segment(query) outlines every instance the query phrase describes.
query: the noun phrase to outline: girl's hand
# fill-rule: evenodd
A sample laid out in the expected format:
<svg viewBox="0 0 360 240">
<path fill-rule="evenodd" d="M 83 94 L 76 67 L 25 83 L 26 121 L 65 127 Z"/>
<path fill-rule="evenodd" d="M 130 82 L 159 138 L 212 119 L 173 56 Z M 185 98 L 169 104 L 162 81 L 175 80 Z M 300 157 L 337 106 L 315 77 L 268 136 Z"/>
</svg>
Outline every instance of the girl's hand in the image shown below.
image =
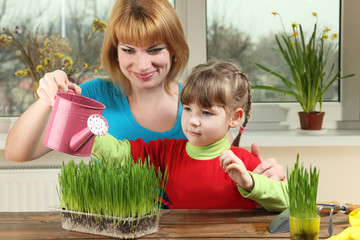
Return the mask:
<svg viewBox="0 0 360 240">
<path fill-rule="evenodd" d="M 248 172 L 243 162 L 230 150 L 225 150 L 227 151 L 222 152 L 219 158 L 220 162 L 220 166 L 224 169 L 226 173 L 228 173 L 231 179 L 235 182 L 241 187 L 249 191 L 253 190 L 254 182 L 251 176 Z"/>
<path fill-rule="evenodd" d="M 48 73 L 45 74 L 43 78 L 41 78 L 39 82 L 39 86 L 37 90 L 37 93 L 40 99 L 41 99 L 48 103 L 49 105 L 53 106 L 55 101 L 55 97 L 58 92 L 68 92 L 69 89 L 73 89 L 77 94 L 81 94 L 81 88 L 74 83 L 70 82 L 67 77 L 66 73 L 60 70 L 56 70 L 56 71 Z"/>
</svg>

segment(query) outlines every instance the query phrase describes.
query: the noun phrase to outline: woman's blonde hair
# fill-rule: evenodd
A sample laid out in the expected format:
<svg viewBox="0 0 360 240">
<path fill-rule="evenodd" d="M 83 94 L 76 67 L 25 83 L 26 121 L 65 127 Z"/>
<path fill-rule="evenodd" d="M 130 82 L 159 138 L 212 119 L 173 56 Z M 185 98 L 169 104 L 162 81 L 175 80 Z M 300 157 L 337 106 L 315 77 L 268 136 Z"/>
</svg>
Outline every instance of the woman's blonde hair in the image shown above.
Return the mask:
<svg viewBox="0 0 360 240">
<path fill-rule="evenodd" d="M 178 74 L 182 73 L 188 61 L 189 55 L 189 50 L 181 23 L 177 14 L 171 5 L 168 0 L 117 0 L 114 5 L 108 22 L 104 38 L 101 55 L 101 61 L 104 68 L 110 76 L 113 83 L 120 86 L 127 95 L 131 93 L 131 86 L 129 81 L 122 72 L 117 61 L 118 56 L 117 52 L 118 42 L 137 46 L 141 46 L 145 44 L 151 44 L 160 43 L 165 44 L 171 55 L 171 67 L 165 82 L 165 90 L 170 93 L 170 83 L 177 80 L 174 79 Z"/>
<path fill-rule="evenodd" d="M 184 83 L 181 93 L 181 103 L 187 105 L 192 103 L 196 103 L 201 107 L 206 108 L 210 108 L 214 106 L 223 107 L 228 114 L 233 115 L 236 109 L 242 108 L 244 111 L 245 118 L 241 128 L 245 128 L 250 117 L 251 101 L 252 103 L 251 88 L 247 75 L 234 64 L 229 62 L 221 61 L 213 61 L 208 63 L 199 65 L 194 68 Z M 238 146 L 240 141 L 241 133 L 240 131 L 239 133 L 232 143 L 234 146 Z"/>
</svg>

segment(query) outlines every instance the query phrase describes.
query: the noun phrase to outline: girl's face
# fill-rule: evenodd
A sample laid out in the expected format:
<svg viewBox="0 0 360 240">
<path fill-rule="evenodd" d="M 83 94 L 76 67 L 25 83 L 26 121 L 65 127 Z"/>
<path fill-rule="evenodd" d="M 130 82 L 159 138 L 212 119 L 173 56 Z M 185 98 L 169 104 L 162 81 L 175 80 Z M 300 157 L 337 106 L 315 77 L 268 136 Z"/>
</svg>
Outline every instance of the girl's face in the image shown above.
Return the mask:
<svg viewBox="0 0 360 240">
<path fill-rule="evenodd" d="M 193 102 L 192 104 L 187 105 L 183 105 L 183 109 L 181 122 L 183 131 L 190 143 L 196 146 L 204 146 L 212 143 L 217 141 L 221 139 L 225 136 L 229 129 L 231 125 L 232 121 L 231 117 L 225 112 L 224 108 L 214 106 L 210 108 L 203 108 Z"/>
<path fill-rule="evenodd" d="M 171 58 L 170 53 L 164 44 L 157 44 L 146 46 L 138 47 L 127 44 L 119 43 L 117 48 L 118 54 L 118 59 L 120 68 L 123 73 L 129 80 L 133 89 L 147 89 L 157 87 L 163 85 L 171 66 Z"/>
</svg>

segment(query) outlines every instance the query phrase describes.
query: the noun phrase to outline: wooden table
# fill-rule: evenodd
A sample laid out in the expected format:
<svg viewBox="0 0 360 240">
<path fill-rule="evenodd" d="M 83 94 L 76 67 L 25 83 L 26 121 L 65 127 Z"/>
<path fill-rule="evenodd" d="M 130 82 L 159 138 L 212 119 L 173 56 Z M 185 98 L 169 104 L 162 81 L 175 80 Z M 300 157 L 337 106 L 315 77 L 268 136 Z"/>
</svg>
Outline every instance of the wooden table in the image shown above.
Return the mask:
<svg viewBox="0 0 360 240">
<path fill-rule="evenodd" d="M 143 237 L 146 239 L 203 239 L 210 238 L 214 239 L 241 238 L 266 239 L 290 239 L 290 233 L 282 233 L 272 234 L 267 231 L 270 223 L 277 215 L 262 209 L 256 210 L 170 210 L 166 211 L 161 215 L 159 229 L 157 233 Z M 12 212 L 0 212 L 0 239 L 4 239 L 8 240 L 15 239 L 35 239 L 39 240 L 44 239 L 112 239 L 112 238 L 101 236 L 75 232 L 62 229 L 60 215 L 58 212 L 22 212 L 18 213 Z M 350 225 L 347 220 L 347 215 L 340 213 L 333 215 L 333 234 L 338 234 Z M 328 228 L 329 216 L 321 216 L 320 239 L 324 239 L 328 238 Z"/>
</svg>

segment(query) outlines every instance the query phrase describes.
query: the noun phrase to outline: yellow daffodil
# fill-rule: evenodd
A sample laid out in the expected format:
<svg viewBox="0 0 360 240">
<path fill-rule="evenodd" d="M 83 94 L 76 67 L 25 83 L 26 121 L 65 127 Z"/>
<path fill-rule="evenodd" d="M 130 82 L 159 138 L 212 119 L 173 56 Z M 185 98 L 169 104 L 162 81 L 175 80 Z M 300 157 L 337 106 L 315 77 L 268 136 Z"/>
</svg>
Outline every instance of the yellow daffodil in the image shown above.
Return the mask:
<svg viewBox="0 0 360 240">
<path fill-rule="evenodd" d="M 88 68 L 88 64 L 87 63 L 83 63 L 83 69 L 87 69 Z"/>
<path fill-rule="evenodd" d="M 275 16 L 279 14 L 276 12 L 272 12 L 270 13 L 274 15 Z"/>
<path fill-rule="evenodd" d="M 330 32 L 332 30 L 328 27 L 325 27 L 324 31 L 326 32 Z"/>
<path fill-rule="evenodd" d="M 290 42 L 293 44 L 291 45 L 295 45 L 295 41 Z"/>
<path fill-rule="evenodd" d="M 297 28 L 298 24 L 296 22 L 292 22 L 291 27 L 293 28 Z"/>
<path fill-rule="evenodd" d="M 316 12 L 312 12 L 312 16 L 317 17 L 317 15 L 318 13 Z"/>
<path fill-rule="evenodd" d="M 49 41 L 45 41 L 43 45 L 44 45 L 45 48 L 49 46 Z"/>
<path fill-rule="evenodd" d="M 102 64 L 99 64 L 98 69 L 99 70 L 103 69 L 102 68 Z"/>
<path fill-rule="evenodd" d="M 98 71 L 97 69 L 94 69 L 93 72 L 94 73 L 96 74 Z"/>
<path fill-rule="evenodd" d="M 333 33 L 332 36 L 332 38 L 333 40 L 337 38 L 337 33 Z"/>
<path fill-rule="evenodd" d="M 327 39 L 329 38 L 328 34 L 324 33 L 324 35 L 323 33 L 321 38 L 326 40 Z"/>
<path fill-rule="evenodd" d="M 296 37 L 298 34 L 298 32 L 295 32 L 291 35 L 294 37 Z"/>
</svg>

